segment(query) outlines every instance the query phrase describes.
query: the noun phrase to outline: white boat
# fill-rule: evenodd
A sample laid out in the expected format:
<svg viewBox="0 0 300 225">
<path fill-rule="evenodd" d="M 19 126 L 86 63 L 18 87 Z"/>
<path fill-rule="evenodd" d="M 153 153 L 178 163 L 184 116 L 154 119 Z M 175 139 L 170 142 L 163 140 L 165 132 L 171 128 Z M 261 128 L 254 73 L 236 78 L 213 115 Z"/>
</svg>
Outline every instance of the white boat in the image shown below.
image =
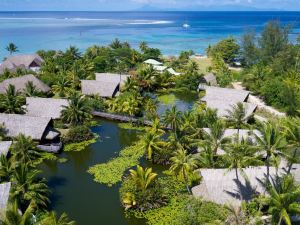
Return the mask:
<svg viewBox="0 0 300 225">
<path fill-rule="evenodd" d="M 190 25 L 186 23 L 184 24 L 183 25 L 184 28 L 189 28 L 190 26 Z"/>
</svg>

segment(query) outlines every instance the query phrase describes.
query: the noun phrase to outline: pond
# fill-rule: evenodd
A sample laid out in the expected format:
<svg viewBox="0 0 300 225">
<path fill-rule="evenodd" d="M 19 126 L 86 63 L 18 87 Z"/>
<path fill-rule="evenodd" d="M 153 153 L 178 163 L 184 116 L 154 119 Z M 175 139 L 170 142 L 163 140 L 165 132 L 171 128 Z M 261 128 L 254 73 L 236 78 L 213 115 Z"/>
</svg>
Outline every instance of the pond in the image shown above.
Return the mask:
<svg viewBox="0 0 300 225">
<path fill-rule="evenodd" d="M 117 156 L 119 151 L 125 147 L 131 145 L 137 138 L 137 131 L 125 130 L 118 127 L 117 123 L 102 120 L 100 126 L 93 127 L 92 131 L 100 135 L 99 141 L 89 146 L 85 151 L 79 152 L 72 152 L 64 153 L 59 157 L 64 157 L 69 160 L 65 163 L 58 163 L 48 162 L 43 165 L 44 176 L 48 179 L 48 183 L 52 191 L 51 200 L 51 207 L 59 213 L 66 212 L 70 218 L 74 219 L 77 225 L 97 225 L 101 224 L 120 225 L 143 225 L 144 221 L 126 219 L 122 208 L 120 204 L 118 191 L 119 185 L 110 187 L 94 182 L 92 176 L 87 173 L 88 167 L 107 161 L 113 157 Z"/>
<path fill-rule="evenodd" d="M 42 165 L 43 174 L 47 178 L 49 186 L 52 190 L 51 199 L 51 208 L 60 214 L 65 212 L 75 221 L 77 225 L 97 225 L 101 224 L 118 225 L 141 225 L 146 224 L 144 220 L 125 219 L 124 211 L 120 204 L 118 189 L 119 190 L 120 184 L 110 187 L 94 182 L 92 176 L 86 172 L 90 167 L 100 163 L 106 162 L 110 159 L 117 156 L 120 150 L 130 145 L 138 139 L 139 131 L 122 129 L 118 127 L 118 123 L 104 120 L 100 120 L 100 125 L 92 128 L 92 131 L 100 136 L 97 142 L 91 145 L 85 150 L 81 152 L 71 152 L 63 153 L 59 156 L 68 160 L 66 163 L 47 162 Z M 166 109 L 176 105 L 178 110 L 184 111 L 190 109 L 193 105 L 196 99 L 194 95 L 184 95 L 172 94 L 172 101 L 159 103 L 158 112 L 161 116 Z M 148 167 L 153 167 L 154 172 L 161 173 L 165 168 L 161 166 L 154 166 L 149 162 L 142 158 L 141 165 Z M 165 98 L 171 98 L 166 95 Z"/>
</svg>

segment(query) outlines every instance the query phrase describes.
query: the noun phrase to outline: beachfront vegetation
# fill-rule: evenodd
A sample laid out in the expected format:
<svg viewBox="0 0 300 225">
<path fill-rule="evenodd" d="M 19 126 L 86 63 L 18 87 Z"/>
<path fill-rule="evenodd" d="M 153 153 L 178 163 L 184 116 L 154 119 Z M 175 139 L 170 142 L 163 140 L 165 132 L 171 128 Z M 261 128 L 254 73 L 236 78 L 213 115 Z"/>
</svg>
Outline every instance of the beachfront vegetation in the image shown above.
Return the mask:
<svg viewBox="0 0 300 225">
<path fill-rule="evenodd" d="M 118 156 L 105 163 L 92 166 L 88 170 L 96 182 L 110 186 L 121 182 L 120 201 L 127 215 L 147 219 L 148 224 L 247 224 L 259 215 L 271 215 L 273 224 L 288 224 L 292 216 L 299 215 L 299 206 L 296 201 L 299 197 L 299 188 L 290 174 L 293 163 L 300 163 L 299 154 L 300 121 L 298 117 L 282 119 L 275 118 L 272 122 L 260 123 L 253 121 L 249 124 L 245 119 L 245 109 L 241 103 L 231 109 L 227 118 L 218 118 L 216 110 L 206 109 L 201 103 L 195 103 L 193 109 L 182 112 L 175 106 L 168 108 L 163 115 L 157 115 L 157 96 L 175 92 L 191 94 L 196 91 L 200 80 L 203 76 L 196 61 L 189 59 L 193 52 L 182 52 L 179 57 L 164 59 L 158 49 L 150 48 L 145 42 L 141 42 L 139 51 L 130 47 L 129 43 L 116 39 L 108 46 L 92 46 L 82 53 L 73 45 L 65 51 L 38 51 L 45 61 L 38 76 L 51 87 L 49 97 L 67 98 L 70 104 L 62 110 L 62 119 L 54 123 L 69 130 L 63 136 L 66 151 L 75 151 L 82 150 L 95 141 L 95 137 L 91 132 L 90 127 L 93 110 L 138 117 L 141 121 L 147 119 L 151 122 L 149 127 L 140 129 L 138 140 L 133 145 L 121 150 Z M 207 49 L 212 60 L 208 70 L 215 73 L 220 86 L 227 86 L 239 78 L 251 90 L 265 97 L 266 101 L 285 110 L 292 116 L 299 115 L 299 83 L 297 58 L 298 44 L 289 44 L 287 37 L 288 29 L 282 27 L 277 23 L 271 22 L 266 27 L 258 41 L 252 33 L 245 34 L 240 45 L 231 37 Z M 3 224 L 8 223 L 11 212 L 21 221 L 42 213 L 40 224 L 49 224 L 57 220 L 64 224 L 74 224 L 63 214 L 59 219 L 54 213 L 46 212 L 49 204 L 49 193 L 45 179 L 40 178 L 36 165 L 43 157 L 30 138 L 20 135 L 14 144 L 9 158 L 1 157 L 0 181 L 13 181 L 12 199 L 23 214 L 16 215 L 14 205 L 3 219 Z M 267 169 L 266 186 L 269 196 L 256 196 L 251 203 L 243 203 L 238 210 L 191 197 L 191 187 L 201 183 L 201 168 L 221 168 L 235 171 L 237 180 L 241 179 L 238 172 L 247 167 L 265 165 Z M 114 98 L 102 98 L 98 96 L 82 96 L 80 92 L 80 79 L 94 79 L 94 72 L 130 73 L 132 77 L 121 87 L 119 95 Z M 0 96 L 0 112 L 13 113 L 24 113 L 21 107 L 24 103 L 24 96 L 38 96 L 35 86 L 29 85 L 26 92 L 20 93 L 11 85 L 5 94 Z M 145 65 L 141 62 L 150 58 L 164 61 L 183 74 L 174 76 L 167 72 L 160 73 L 151 66 Z M 277 167 L 283 160 L 287 162 L 287 176 L 278 178 L 278 185 L 271 185 L 269 167 Z M 239 137 L 242 128 L 258 129 L 262 135 L 254 134 L 256 142 Z M 234 65 L 236 60 L 240 60 L 245 68 L 239 76 L 228 67 Z M 227 128 L 237 128 L 237 136 L 223 138 Z M 170 97 L 158 97 L 158 101 L 172 106 L 175 100 Z M 148 161 L 147 168 L 140 165 L 142 158 Z M 18 76 L 23 73 L 11 73 L 4 76 L 9 77 Z M 156 171 L 156 165 L 160 165 L 163 171 Z"/>
</svg>

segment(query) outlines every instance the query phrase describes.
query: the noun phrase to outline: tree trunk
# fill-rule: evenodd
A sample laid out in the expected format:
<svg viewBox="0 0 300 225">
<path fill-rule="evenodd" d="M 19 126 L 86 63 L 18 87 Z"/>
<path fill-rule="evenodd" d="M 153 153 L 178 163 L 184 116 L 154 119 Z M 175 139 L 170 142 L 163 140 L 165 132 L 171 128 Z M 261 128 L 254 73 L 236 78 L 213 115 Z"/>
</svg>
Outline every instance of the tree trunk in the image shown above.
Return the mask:
<svg viewBox="0 0 300 225">
<path fill-rule="evenodd" d="M 291 161 L 289 164 L 287 173 L 290 174 L 294 163 Z M 295 148 L 293 155 L 293 159 L 296 157 L 298 148 Z"/>
<path fill-rule="evenodd" d="M 281 225 L 282 223 L 282 217 L 281 215 L 279 221 L 277 225 Z"/>
<path fill-rule="evenodd" d="M 183 168 L 183 177 L 186 184 L 186 186 L 187 190 L 190 195 L 192 194 L 189 187 L 188 182 L 187 176 L 185 171 Z"/>
<path fill-rule="evenodd" d="M 267 180 L 270 181 L 270 160 L 269 162 L 270 158 L 268 154 L 267 157 L 266 161 L 267 173 Z"/>
</svg>

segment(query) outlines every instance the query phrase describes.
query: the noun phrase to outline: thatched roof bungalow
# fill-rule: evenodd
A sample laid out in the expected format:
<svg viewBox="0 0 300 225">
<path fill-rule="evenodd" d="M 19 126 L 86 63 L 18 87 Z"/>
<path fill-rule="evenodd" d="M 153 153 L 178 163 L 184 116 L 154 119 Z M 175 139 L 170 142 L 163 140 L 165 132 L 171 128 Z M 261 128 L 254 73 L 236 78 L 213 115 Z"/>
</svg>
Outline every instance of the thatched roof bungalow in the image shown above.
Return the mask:
<svg viewBox="0 0 300 225">
<path fill-rule="evenodd" d="M 43 98 L 32 97 L 27 97 L 26 100 L 26 114 L 27 116 L 48 118 L 57 119 L 61 118 L 61 111 L 63 110 L 64 106 L 69 106 L 69 101 L 66 99 Z"/>
<path fill-rule="evenodd" d="M 110 98 L 115 96 L 117 93 L 119 89 L 119 83 L 115 82 L 104 82 L 93 80 L 81 80 L 81 88 L 82 94 L 87 95 L 100 95 L 98 96 L 107 98 L 110 97 Z"/>
<path fill-rule="evenodd" d="M 242 139 L 247 140 L 254 144 L 256 144 L 257 143 L 256 136 L 261 137 L 262 135 L 260 131 L 258 130 L 254 130 L 240 129 L 239 132 L 239 139 L 242 140 Z M 236 129 L 226 129 L 222 138 L 222 139 L 226 139 L 230 138 L 232 139 L 237 138 L 238 130 Z M 217 152 L 217 155 L 224 155 L 225 153 L 225 151 L 224 150 L 220 148 Z M 207 134 L 209 135 L 210 133 L 210 129 L 208 128 L 203 128 L 203 131 Z M 201 151 L 201 148 L 199 148 L 199 151 Z"/>
<path fill-rule="evenodd" d="M 26 75 L 19 77 L 7 79 L 0 83 L 0 94 L 1 94 L 5 93 L 10 84 L 11 85 L 14 85 L 16 89 L 16 90 L 21 92 L 25 89 L 27 84 L 30 82 L 32 82 L 35 87 L 40 91 L 44 93 L 46 93 L 50 91 L 51 90 L 49 86 L 44 83 L 33 75 L 29 74 L 30 75 Z"/>
<path fill-rule="evenodd" d="M 208 108 L 216 109 L 219 117 L 224 117 L 228 116 L 228 111 L 231 111 L 233 106 L 234 106 L 238 103 L 243 103 L 246 113 L 245 117 L 248 118 L 254 113 L 257 108 L 257 105 L 249 103 L 246 102 L 250 94 L 250 92 L 248 91 L 240 90 L 225 88 L 216 87 L 204 85 L 199 85 L 200 90 L 205 90 L 206 93 L 205 96 L 200 100 L 205 103 Z"/>
<path fill-rule="evenodd" d="M 204 75 L 201 80 L 199 85 L 198 90 L 202 88 L 200 87 L 204 84 L 205 84 L 209 86 L 216 86 L 218 85 L 216 77 L 213 73 L 209 73 L 205 75 Z"/>
<path fill-rule="evenodd" d="M 266 191 L 263 182 L 266 176 L 267 167 L 252 167 L 243 169 L 244 176 L 241 172 L 242 171 L 238 171 L 239 180 L 236 179 L 236 175 L 234 170 L 228 171 L 228 169 L 201 169 L 200 173 L 202 177 L 202 181 L 201 184 L 192 188 L 192 192 L 195 197 L 200 197 L 206 201 L 210 201 L 214 202 L 218 204 L 230 204 L 235 207 L 239 207 L 242 201 L 250 201 L 255 195 L 262 194 L 266 194 Z M 276 177 L 276 168 L 270 167 L 270 173 L 271 177 Z M 299 169 L 296 169 L 291 172 L 295 174 L 300 172 Z M 284 171 L 280 168 L 279 174 Z"/>
<path fill-rule="evenodd" d="M 163 63 L 156 61 L 158 60 L 153 59 L 149 59 L 143 62 L 146 64 L 153 65 L 154 66 L 158 66 L 163 65 Z"/>
<path fill-rule="evenodd" d="M 5 128 L 6 136 L 10 138 L 14 138 L 21 134 L 31 137 L 35 141 L 39 143 L 38 148 L 45 151 L 52 152 L 58 152 L 62 148 L 62 144 L 60 141 L 60 133 L 53 128 L 53 122 L 51 118 L 33 117 L 25 115 L 13 114 L 6 114 L 0 113 L 0 124 L 3 124 Z"/>
<path fill-rule="evenodd" d="M 37 72 L 40 68 L 44 61 L 39 55 L 35 54 L 28 54 L 26 55 L 16 55 L 7 57 L 5 61 L 0 65 L 0 74 L 2 74 L 7 70 L 11 72 L 16 72 L 18 68 L 19 69 L 23 69 L 30 70 Z"/>
<path fill-rule="evenodd" d="M 11 187 L 11 183 L 2 183 L 4 184 L 0 184 L 0 211 L 2 211 L 6 209 L 7 208 L 8 198 L 9 200 L 9 195 Z"/>
<path fill-rule="evenodd" d="M 118 85 L 120 82 L 122 86 L 131 76 L 129 75 L 121 74 L 105 73 L 96 73 L 96 81 L 107 82 L 113 83 L 117 83 Z"/>
<path fill-rule="evenodd" d="M 7 155 L 12 144 L 12 141 L 1 141 L 0 144 L 0 156 L 2 155 L 7 156 Z"/>
<path fill-rule="evenodd" d="M 236 104 L 235 103 L 227 102 L 226 100 L 222 101 L 220 100 L 210 100 L 210 99 L 206 101 L 206 106 L 209 108 L 218 110 L 217 111 L 218 118 L 219 117 L 226 117 L 230 114 L 229 113 Z M 257 105 L 249 103 L 243 102 L 241 103 L 243 104 L 245 111 L 245 118 L 250 118 L 256 110 L 257 109 Z"/>
</svg>

